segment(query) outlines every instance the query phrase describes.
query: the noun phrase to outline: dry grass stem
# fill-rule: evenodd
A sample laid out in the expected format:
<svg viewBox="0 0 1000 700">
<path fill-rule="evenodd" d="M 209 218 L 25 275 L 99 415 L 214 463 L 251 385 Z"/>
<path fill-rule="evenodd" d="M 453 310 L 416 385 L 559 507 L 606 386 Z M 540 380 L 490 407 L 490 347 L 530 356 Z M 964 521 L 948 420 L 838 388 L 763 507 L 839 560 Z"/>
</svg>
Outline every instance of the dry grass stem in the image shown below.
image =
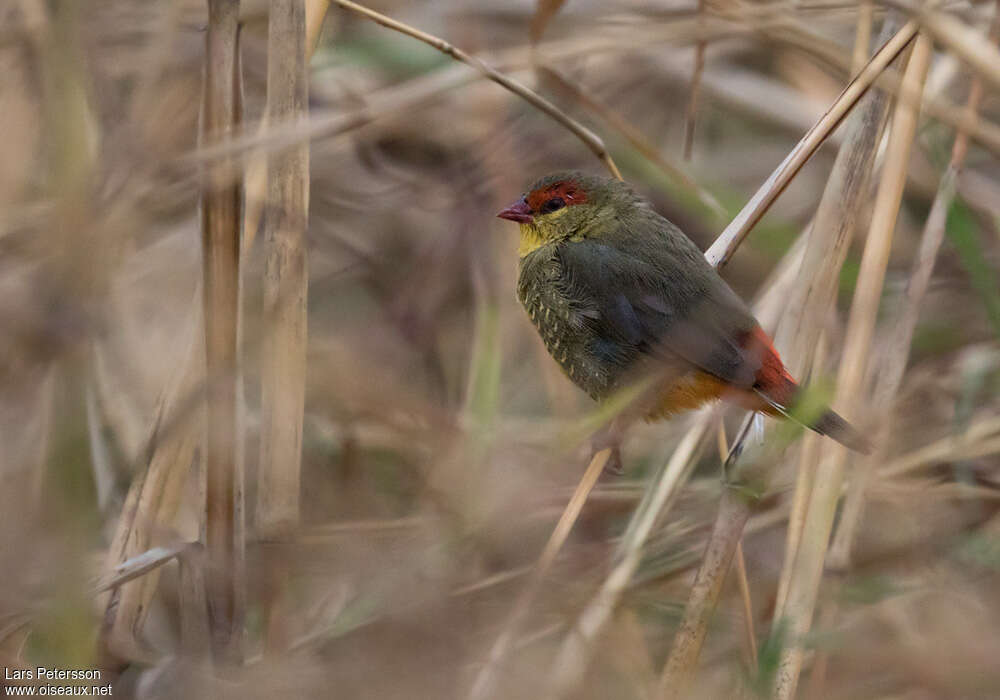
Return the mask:
<svg viewBox="0 0 1000 700">
<path fill-rule="evenodd" d="M 240 438 L 237 425 L 239 252 L 242 217 L 242 183 L 228 178 L 226 163 L 220 163 L 208 176 L 209 187 L 202 200 L 203 288 L 207 370 L 206 519 L 206 544 L 210 563 L 208 581 L 213 650 L 218 661 L 236 662 L 239 657 L 243 624 L 240 601 L 242 534 L 242 478 L 238 455 Z M 210 0 L 206 40 L 206 62 L 202 125 L 205 142 L 226 140 L 240 121 L 239 0 Z"/>
<path fill-rule="evenodd" d="M 633 125 L 607 105 L 578 87 L 553 68 L 539 65 L 538 70 L 542 72 L 543 76 L 557 84 L 560 89 L 567 92 L 584 106 L 603 120 L 626 139 L 631 145 L 651 162 L 662 170 L 667 177 L 695 196 L 714 213 L 720 217 L 725 216 L 725 210 L 714 195 L 696 182 L 680 168 L 672 163 Z"/>
<path fill-rule="evenodd" d="M 178 598 L 180 606 L 180 641 L 183 652 L 197 664 L 203 663 L 211 648 L 211 631 L 209 627 L 209 613 L 205 574 L 206 560 L 204 547 L 199 543 L 190 543 L 178 553 L 179 569 L 179 579 Z"/>
<path fill-rule="evenodd" d="M 858 16 L 856 22 L 856 29 L 851 64 L 852 75 L 856 75 L 864 66 L 868 58 L 871 39 L 873 16 L 873 4 L 871 0 L 862 0 L 858 6 Z"/>
<path fill-rule="evenodd" d="M 894 115 L 883 176 L 878 193 L 848 326 L 835 403 L 849 419 L 857 417 L 857 401 L 866 369 L 885 272 L 905 181 L 911 146 L 916 129 L 918 110 L 905 102 L 898 105 Z M 788 624 L 791 645 L 782 650 L 780 665 L 775 681 L 775 696 L 783 700 L 789 700 L 794 697 L 804 651 L 802 641 L 810 626 L 836 507 L 841 491 L 846 450 L 837 444 L 828 451 L 829 459 L 821 462 L 810 498 L 807 517 L 788 588 L 784 616 L 776 619 L 776 624 Z M 932 42 L 926 35 L 919 35 L 903 78 L 905 88 L 917 94 L 925 79 L 932 52 Z"/>
<path fill-rule="evenodd" d="M 942 11 L 919 6 L 906 0 L 899 0 L 899 5 L 914 13 L 922 28 L 944 47 L 950 50 L 982 78 L 996 86 L 1000 86 L 1000 49 L 984 34 L 951 15 Z"/>
<path fill-rule="evenodd" d="M 554 661 L 550 678 L 550 694 L 558 699 L 570 694 L 581 679 L 596 638 L 601 634 L 640 563 L 642 550 L 654 525 L 675 498 L 689 473 L 697 450 L 712 422 L 712 412 L 704 408 L 695 418 L 692 427 L 684 436 L 669 460 L 654 479 L 634 513 L 616 554 L 615 564 L 598 591 L 581 614 L 564 640 Z"/>
<path fill-rule="evenodd" d="M 1000 448 L 1000 437 L 995 436 L 1000 430 L 1000 421 L 987 420 L 971 424 L 962 435 L 951 435 L 895 459 L 884 466 L 879 473 L 880 477 L 886 479 L 895 478 L 921 468 L 938 464 L 950 460 L 974 459 L 995 454 Z"/>
<path fill-rule="evenodd" d="M 737 545 L 735 555 L 737 583 L 743 608 L 743 615 L 742 619 L 751 668 L 757 668 L 758 658 L 752 600 L 745 557 L 741 538 Z M 724 426 L 724 422 L 720 420 L 718 438 L 719 458 L 724 465 L 730 456 Z M 752 420 L 751 416 L 746 420 Z"/>
<path fill-rule="evenodd" d="M 301 142 L 298 146 L 269 154 L 267 173 L 267 215 L 264 222 L 263 241 L 265 257 L 262 320 L 265 330 L 260 356 L 261 409 L 257 494 L 254 522 L 255 540 L 267 542 L 290 536 L 297 530 L 300 520 L 301 463 L 306 388 L 308 268 L 306 235 L 309 213 L 309 142 Z M 268 29 L 267 115 L 277 123 L 305 123 L 309 91 L 307 66 L 308 32 L 304 1 L 300 0 L 271 0 Z M 267 566 L 263 612 L 265 620 L 265 645 L 269 650 L 286 651 L 291 643 L 285 608 L 288 602 L 288 564 L 268 547 L 262 554 Z"/>
<path fill-rule="evenodd" d="M 851 550 L 861 518 L 865 491 L 876 466 L 884 462 L 892 423 L 892 406 L 901 384 L 908 361 L 910 349 L 925 295 L 928 289 L 939 250 L 944 238 L 947 216 L 955 197 L 956 184 L 968 151 L 969 139 L 965 131 L 957 131 L 954 141 L 949 164 L 942 177 L 925 224 L 918 254 L 914 261 L 901 311 L 884 354 L 884 365 L 878 373 L 874 391 L 874 414 L 883 417 L 879 425 L 876 453 L 859 465 L 850 481 L 840 521 L 828 557 L 828 565 L 835 570 L 845 570 L 850 564 Z M 965 108 L 973 119 L 978 112 L 983 94 L 983 79 L 977 72 L 972 78 Z M 1000 11 L 996 11 L 992 20 L 989 35 L 994 44 L 1000 34 Z"/>
<path fill-rule="evenodd" d="M 469 700 L 480 700 L 493 694 L 497 674 L 513 642 L 520 633 L 520 628 L 547 574 L 563 546 L 592 490 L 611 456 L 611 448 L 606 448 L 594 454 L 585 472 L 549 538 L 534 568 L 528 585 L 523 588 L 502 630 L 491 648 L 487 661 L 476 677 L 468 695 Z"/>
<path fill-rule="evenodd" d="M 268 214 L 265 224 L 266 265 L 263 284 L 264 299 L 263 318 L 267 330 L 261 353 L 261 402 L 260 455 L 255 523 L 257 537 L 266 540 L 293 533 L 299 521 L 300 467 L 305 396 L 308 271 L 305 236 L 309 204 L 309 147 L 305 142 L 296 148 L 270 154 L 268 170 Z M 303 121 L 308 99 L 308 78 L 306 70 L 306 21 L 303 3 L 298 0 L 272 0 L 269 26 L 268 55 L 267 113 L 276 121 Z"/>
<path fill-rule="evenodd" d="M 429 45 L 445 54 L 474 68 L 486 77 L 523 99 L 569 130 L 583 142 L 617 179 L 622 179 L 621 173 L 600 137 L 565 113 L 549 101 L 521 83 L 498 71 L 480 59 L 465 52 L 446 41 L 348 0 L 333 0 L 340 6 L 369 18 L 381 25 L 412 37 Z"/>
<path fill-rule="evenodd" d="M 535 12 L 531 20 L 529 31 L 530 42 L 535 45 L 542 37 L 551 19 L 556 15 L 563 5 L 566 0 L 538 0 Z"/>
<path fill-rule="evenodd" d="M 917 30 L 917 22 L 910 21 L 879 49 L 858 76 L 853 79 L 815 125 L 808 131 L 727 227 L 705 255 L 713 265 L 720 266 L 726 263 L 738 244 L 761 218 L 806 162 L 839 124 L 876 79 L 911 41 Z"/>
<path fill-rule="evenodd" d="M 684 613 L 660 680 L 659 698 L 685 698 L 689 696 L 689 690 L 705 636 L 733 558 L 743 534 L 744 527 L 751 514 L 751 501 L 734 487 L 724 488 L 716 519 L 705 552 L 691 589 Z"/>
<path fill-rule="evenodd" d="M 169 380 L 160 400 L 148 440 L 148 460 L 141 475 L 134 478 L 127 495 L 109 548 L 106 566 L 111 575 L 117 566 L 151 549 L 164 530 L 169 530 L 177 513 L 185 483 L 195 467 L 199 465 L 199 448 L 204 442 L 204 408 L 200 400 L 193 411 L 187 400 L 203 384 L 205 375 L 205 354 L 201 324 L 202 314 L 198 312 L 188 321 L 190 328 L 179 344 L 184 350 L 181 354 L 183 359 Z M 102 656 L 126 658 L 137 649 L 142 631 L 159 579 L 159 570 L 154 571 L 134 582 L 113 589 L 105 610 L 99 642 Z"/>
<path fill-rule="evenodd" d="M 169 546 L 160 546 L 131 558 L 115 567 L 112 576 L 106 576 L 96 583 L 94 587 L 94 594 L 118 587 L 159 567 L 176 557 L 189 543 L 180 543 Z"/>
<path fill-rule="evenodd" d="M 243 244 L 242 253 L 245 258 L 251 251 L 259 229 L 265 202 L 267 198 L 267 166 L 268 160 L 266 152 L 253 155 L 246 166 L 245 185 L 246 192 L 243 231 Z M 316 46 L 325 16 L 331 0 L 306 0 L 306 44 L 308 52 L 304 63 L 308 66 Z M 257 130 L 257 136 L 262 139 L 266 138 L 271 118 L 265 104 L 265 110 Z M 295 123 L 294 128 L 300 128 L 301 124 Z"/>
<path fill-rule="evenodd" d="M 743 622 L 751 668 L 756 668 L 758 663 L 758 652 L 756 638 L 752 599 L 745 557 L 741 538 L 737 545 L 735 556 L 737 580 L 741 601 L 743 605 Z"/>
<path fill-rule="evenodd" d="M 697 42 L 695 48 L 694 61 L 689 90 L 688 100 L 685 112 L 685 129 L 683 154 L 685 160 L 691 161 L 693 147 L 696 122 L 701 86 L 702 75 L 704 70 L 706 41 L 702 39 Z M 705 5 L 705 0 L 699 0 L 697 10 L 699 19 L 702 19 L 706 10 Z"/>
<path fill-rule="evenodd" d="M 844 140 L 835 160 L 819 203 L 798 277 L 789 298 L 786 310 L 775 336 L 775 344 L 784 357 L 792 375 L 803 381 L 808 376 L 812 367 L 822 367 L 825 343 L 822 339 L 822 328 L 834 303 L 838 281 L 858 218 L 868 199 L 872 172 L 888 114 L 889 96 L 884 91 L 874 90 L 867 94 L 846 123 Z M 813 435 L 807 435 L 802 444 L 790 518 L 786 534 L 785 554 L 776 597 L 776 613 L 781 615 L 815 477 L 815 460 L 820 441 Z M 900 24 L 899 14 L 890 14 L 885 20 L 880 39 L 887 40 Z"/>
</svg>

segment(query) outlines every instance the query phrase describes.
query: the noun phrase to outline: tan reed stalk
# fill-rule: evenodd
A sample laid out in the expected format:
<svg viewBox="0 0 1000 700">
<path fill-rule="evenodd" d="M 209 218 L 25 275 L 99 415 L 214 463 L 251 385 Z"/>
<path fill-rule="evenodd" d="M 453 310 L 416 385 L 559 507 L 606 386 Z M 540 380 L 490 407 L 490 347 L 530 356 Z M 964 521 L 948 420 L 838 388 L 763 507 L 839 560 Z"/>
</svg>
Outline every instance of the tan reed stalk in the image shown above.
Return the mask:
<svg viewBox="0 0 1000 700">
<path fill-rule="evenodd" d="M 309 205 L 309 143 L 301 141 L 297 146 L 269 153 L 267 171 L 268 215 L 264 220 L 263 243 L 266 260 L 262 286 L 264 335 L 260 356 L 261 407 L 260 412 L 260 438 L 255 515 L 255 539 L 266 543 L 290 537 L 297 529 L 300 517 L 301 461 L 307 365 L 307 329 L 308 265 L 306 237 Z M 267 94 L 266 115 L 281 123 L 303 122 L 308 106 L 307 23 L 304 0 L 271 0 L 269 13 Z M 268 649 L 283 651 L 291 644 L 284 607 L 287 602 L 288 566 L 275 550 L 266 548 L 262 556 L 266 562 L 264 611 L 265 644 Z"/>
<path fill-rule="evenodd" d="M 308 218 L 309 151 L 307 142 L 293 148 L 270 154 L 268 169 L 268 215 L 265 222 L 266 267 L 263 280 L 265 337 L 261 349 L 261 406 L 260 455 L 255 523 L 257 538 L 266 540 L 283 537 L 294 531 L 299 521 L 300 470 L 306 375 L 307 305 L 308 270 L 305 235 Z M 272 0 L 269 19 L 267 113 L 274 119 L 293 122 L 305 118 L 308 95 L 308 76 L 306 68 L 306 20 L 303 0 Z"/>
<path fill-rule="evenodd" d="M 848 326 L 835 403 L 848 419 L 856 418 L 858 410 L 856 401 L 861 391 L 896 220 L 906 179 L 906 173 L 919 110 L 907 101 L 902 101 L 896 108 L 886 156 L 886 162 L 876 201 Z M 785 626 L 790 635 L 788 646 L 782 650 L 780 665 L 774 682 L 774 695 L 781 700 L 791 700 L 794 696 L 804 652 L 801 642 L 810 627 L 834 515 L 841 490 L 847 453 L 840 445 L 831 445 L 825 454 L 830 458 L 821 461 L 810 497 L 807 516 L 789 583 L 784 615 L 775 619 L 775 626 Z M 922 33 L 917 39 L 903 78 L 903 89 L 920 95 L 932 52 L 932 41 Z"/>
<path fill-rule="evenodd" d="M 718 511 L 705 553 L 692 586 L 681 623 L 675 635 L 671 651 L 661 676 L 658 697 L 665 699 L 685 698 L 690 695 L 690 684 L 707 631 L 710 618 L 714 611 L 731 563 L 742 535 L 744 527 L 751 514 L 753 499 L 740 492 L 735 485 L 724 488 Z"/>
<path fill-rule="evenodd" d="M 758 661 L 758 654 L 755 631 L 752 600 L 741 533 L 741 537 L 736 546 L 735 555 L 737 583 L 743 608 L 743 627 L 747 643 L 747 649 L 750 661 L 750 668 L 756 668 Z M 729 449 L 726 440 L 724 425 L 720 420 L 719 441 L 719 453 L 720 459 L 724 465 L 729 453 Z"/>
<path fill-rule="evenodd" d="M 742 534 L 740 539 L 737 543 L 735 553 L 737 583 L 743 608 L 743 628 L 747 643 L 747 648 L 751 668 L 756 667 L 758 657 L 752 601 L 742 539 Z M 726 437 L 724 423 L 721 419 L 719 423 L 718 440 L 719 458 L 724 465 L 729 456 L 729 448 Z"/>
<path fill-rule="evenodd" d="M 859 215 L 868 200 L 871 176 L 888 114 L 889 95 L 877 89 L 868 94 L 846 124 L 843 144 L 839 150 L 819 204 L 799 276 L 788 302 L 788 308 L 775 336 L 776 346 L 786 359 L 792 375 L 804 381 L 817 359 L 815 349 L 823 345 L 820 341 L 822 329 L 834 303 L 839 275 L 846 257 Z M 815 458 L 818 442 L 811 434 L 803 441 L 786 539 L 785 559 L 778 585 L 776 612 L 781 612 L 815 476 Z M 881 42 L 887 40 L 900 24 L 899 14 L 891 13 L 885 20 L 880 37 Z"/>
<path fill-rule="evenodd" d="M 820 436 L 810 431 L 803 436 L 798 459 L 798 469 L 786 531 L 785 553 L 775 598 L 775 610 L 778 615 L 783 609 L 790 576 L 806 516 L 808 501 L 814 484 L 816 469 L 816 462 L 821 444 Z M 826 335 L 821 333 L 813 360 L 813 367 L 817 370 L 822 370 L 826 363 L 827 345 Z"/>
<path fill-rule="evenodd" d="M 196 663 L 203 663 L 210 650 L 211 631 L 209 627 L 208 602 L 206 592 L 205 570 L 206 566 L 205 549 L 200 543 L 189 543 L 178 553 L 179 571 L 178 597 L 180 609 L 180 631 L 181 647 L 184 653 Z"/>
<path fill-rule="evenodd" d="M 259 229 L 263 210 L 263 204 L 267 197 L 267 166 L 268 160 L 266 152 L 255 155 L 246 166 L 246 197 L 243 234 L 243 256 L 247 256 L 251 251 Z M 315 49 L 324 19 L 331 0 L 306 0 L 306 46 L 308 51 L 305 62 L 307 67 Z M 271 119 L 266 107 L 257 131 L 257 136 L 263 138 L 267 135 Z M 301 126 L 295 123 L 294 127 Z"/>
<path fill-rule="evenodd" d="M 752 600 L 743 546 L 741 538 L 737 545 L 735 554 L 737 579 L 743 610 L 743 624 L 751 668 L 756 668 L 758 661 L 758 652 L 755 631 Z"/>
<path fill-rule="evenodd" d="M 239 573 L 242 568 L 242 476 L 238 456 L 237 394 L 238 362 L 237 344 L 240 234 L 242 218 L 242 181 L 233 179 L 227 162 L 210 169 L 202 202 L 203 289 L 207 383 L 206 506 L 205 534 L 209 568 L 207 582 L 213 654 L 218 663 L 238 663 L 241 657 L 242 617 Z M 209 25 L 206 37 L 206 60 L 202 128 L 205 142 L 228 139 L 240 121 L 239 0 L 209 0 Z"/>
</svg>

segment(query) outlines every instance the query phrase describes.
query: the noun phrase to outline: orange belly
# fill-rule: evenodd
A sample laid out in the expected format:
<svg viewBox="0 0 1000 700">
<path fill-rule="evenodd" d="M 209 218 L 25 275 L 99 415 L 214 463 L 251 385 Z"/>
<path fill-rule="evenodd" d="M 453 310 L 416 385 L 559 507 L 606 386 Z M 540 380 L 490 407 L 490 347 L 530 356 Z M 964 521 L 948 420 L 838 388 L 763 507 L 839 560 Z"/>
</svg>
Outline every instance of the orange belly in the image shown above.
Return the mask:
<svg viewBox="0 0 1000 700">
<path fill-rule="evenodd" d="M 701 372 L 695 372 L 669 384 L 658 391 L 652 408 L 646 416 L 646 420 L 655 420 L 667 418 L 675 414 L 694 409 L 709 401 L 721 398 L 728 388 L 722 381 L 711 375 Z"/>
<path fill-rule="evenodd" d="M 740 389 L 727 385 L 719 379 L 707 373 L 697 371 L 671 383 L 667 383 L 654 393 L 653 408 L 644 416 L 647 421 L 665 419 L 682 412 L 695 409 L 712 400 L 723 399 L 733 402 L 747 410 L 761 411 L 769 415 L 777 415 L 769 405 L 759 396 L 753 392 Z"/>
</svg>

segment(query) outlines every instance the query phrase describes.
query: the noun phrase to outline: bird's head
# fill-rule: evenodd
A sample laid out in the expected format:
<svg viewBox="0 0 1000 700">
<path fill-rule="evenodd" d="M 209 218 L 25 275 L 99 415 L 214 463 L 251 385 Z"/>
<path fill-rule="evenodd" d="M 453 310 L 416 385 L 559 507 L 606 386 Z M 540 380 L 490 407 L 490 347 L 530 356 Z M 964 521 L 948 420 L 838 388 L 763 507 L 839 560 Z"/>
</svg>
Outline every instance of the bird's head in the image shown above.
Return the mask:
<svg viewBox="0 0 1000 700">
<path fill-rule="evenodd" d="M 639 201 L 631 190 L 622 182 L 577 171 L 563 171 L 547 175 L 534 182 L 520 199 L 503 210 L 496 216 L 520 223 L 519 257 L 524 257 L 545 244 L 583 238 L 602 229 L 602 223 L 618 216 Z"/>
</svg>

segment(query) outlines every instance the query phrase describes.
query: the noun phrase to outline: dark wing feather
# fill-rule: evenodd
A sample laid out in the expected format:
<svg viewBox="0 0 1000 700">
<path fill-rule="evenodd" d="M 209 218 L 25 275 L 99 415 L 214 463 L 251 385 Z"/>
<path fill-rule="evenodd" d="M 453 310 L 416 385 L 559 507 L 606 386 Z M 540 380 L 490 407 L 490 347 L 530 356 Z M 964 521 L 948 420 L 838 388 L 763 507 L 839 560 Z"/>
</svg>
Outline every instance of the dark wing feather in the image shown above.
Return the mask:
<svg viewBox="0 0 1000 700">
<path fill-rule="evenodd" d="M 610 237 L 610 242 L 588 239 L 560 244 L 557 254 L 564 273 L 565 294 L 590 312 L 586 316 L 593 332 L 595 344 L 618 345 L 621 357 L 633 360 L 642 356 L 678 358 L 730 384 L 750 389 L 761 366 L 761 356 L 745 342 L 757 324 L 743 303 L 706 262 L 695 245 L 688 240 L 678 247 L 676 240 L 653 239 L 651 246 L 646 240 L 619 235 Z"/>
</svg>

